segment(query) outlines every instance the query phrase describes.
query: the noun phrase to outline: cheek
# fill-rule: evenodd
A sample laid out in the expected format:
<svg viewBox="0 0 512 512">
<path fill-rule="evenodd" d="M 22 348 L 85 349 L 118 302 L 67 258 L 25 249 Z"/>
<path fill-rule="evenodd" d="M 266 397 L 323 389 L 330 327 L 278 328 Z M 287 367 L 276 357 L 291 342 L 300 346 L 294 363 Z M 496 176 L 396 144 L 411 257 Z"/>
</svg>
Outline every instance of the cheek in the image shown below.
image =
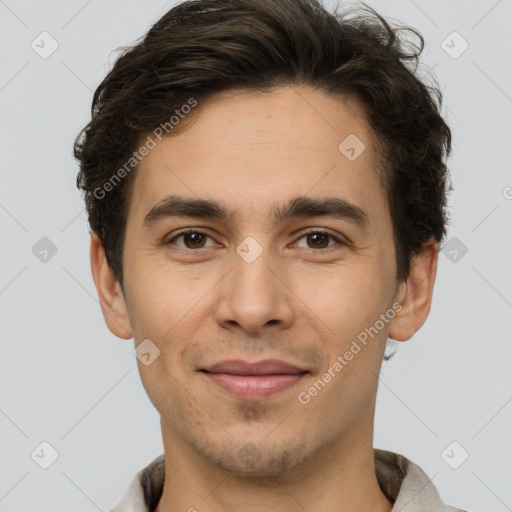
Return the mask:
<svg viewBox="0 0 512 512">
<path fill-rule="evenodd" d="M 147 367 L 139 365 L 139 370 L 141 381 L 148 397 L 155 408 L 163 418 L 171 421 L 176 427 L 182 425 L 184 435 L 187 429 L 193 428 L 197 429 L 200 425 L 203 414 L 200 405 L 186 389 L 181 383 L 183 379 L 172 368 L 168 361 L 169 354 L 161 354 L 159 362 L 155 361 L 151 366 Z M 165 370 L 171 367 L 171 371 Z"/>
<path fill-rule="evenodd" d="M 382 279 L 382 270 L 378 264 L 369 265 L 367 261 L 362 264 L 335 268 L 331 272 L 309 276 L 297 280 L 292 288 L 296 294 L 303 302 L 301 309 L 311 310 L 330 330 L 330 334 L 342 334 L 343 339 L 356 335 L 361 330 L 374 323 L 387 304 L 389 291 Z"/>
<path fill-rule="evenodd" d="M 195 321 L 199 308 L 197 307 L 205 293 L 211 286 L 207 280 L 190 279 L 185 272 L 178 272 L 167 263 L 155 265 L 154 261 L 134 258 L 130 266 L 127 266 L 126 279 L 129 298 L 129 308 L 134 331 L 143 338 L 152 336 L 158 339 L 171 337 L 174 331 L 182 330 L 184 325 Z"/>
</svg>

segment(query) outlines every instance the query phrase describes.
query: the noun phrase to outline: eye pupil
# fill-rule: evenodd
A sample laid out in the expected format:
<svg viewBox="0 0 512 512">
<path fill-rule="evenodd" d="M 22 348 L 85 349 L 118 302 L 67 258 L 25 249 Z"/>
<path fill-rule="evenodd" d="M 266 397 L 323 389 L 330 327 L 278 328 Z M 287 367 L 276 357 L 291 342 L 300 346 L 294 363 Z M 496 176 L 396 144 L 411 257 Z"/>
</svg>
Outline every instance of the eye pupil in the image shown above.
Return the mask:
<svg viewBox="0 0 512 512">
<path fill-rule="evenodd" d="M 193 248 L 197 248 L 198 246 L 197 244 L 202 247 L 201 242 L 205 243 L 204 242 L 204 235 L 200 233 L 185 233 L 187 234 L 183 234 L 185 242 L 188 239 L 192 239 Z M 201 237 L 203 237 L 202 241 Z"/>
<path fill-rule="evenodd" d="M 315 247 L 319 247 L 319 245 L 315 242 L 319 240 L 318 239 L 317 237 L 323 238 L 323 240 L 328 242 L 329 235 L 324 233 L 316 233 L 307 235 L 308 236 L 308 240 L 314 240 L 313 244 Z M 322 248 L 327 246 L 325 245 L 321 245 Z"/>
</svg>

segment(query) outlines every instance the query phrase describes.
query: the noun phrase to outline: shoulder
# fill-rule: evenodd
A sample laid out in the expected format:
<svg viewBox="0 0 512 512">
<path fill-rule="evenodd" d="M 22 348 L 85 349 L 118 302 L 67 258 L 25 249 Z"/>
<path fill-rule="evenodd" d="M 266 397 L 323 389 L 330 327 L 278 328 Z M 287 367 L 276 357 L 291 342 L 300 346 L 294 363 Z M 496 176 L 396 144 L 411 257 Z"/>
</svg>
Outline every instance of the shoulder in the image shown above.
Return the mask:
<svg viewBox="0 0 512 512">
<path fill-rule="evenodd" d="M 142 469 L 134 476 L 119 502 L 110 512 L 149 512 L 155 510 L 162 493 L 165 474 L 165 466 L 164 455 L 162 454 L 154 459 L 153 461 Z"/>
<path fill-rule="evenodd" d="M 377 479 L 385 495 L 395 503 L 392 512 L 398 511 L 403 512 L 468 512 L 466 511 L 443 503 L 438 491 L 432 481 L 421 468 L 403 455 L 385 450 L 374 449 L 375 468 Z"/>
</svg>

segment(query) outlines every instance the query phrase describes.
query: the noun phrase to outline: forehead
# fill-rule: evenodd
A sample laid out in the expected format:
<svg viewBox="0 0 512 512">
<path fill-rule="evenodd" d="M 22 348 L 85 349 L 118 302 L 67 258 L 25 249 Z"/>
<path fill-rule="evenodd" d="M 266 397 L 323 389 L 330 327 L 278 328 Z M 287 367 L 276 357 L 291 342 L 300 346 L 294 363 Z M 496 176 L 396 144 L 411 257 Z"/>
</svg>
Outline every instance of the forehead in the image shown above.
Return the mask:
<svg viewBox="0 0 512 512">
<path fill-rule="evenodd" d="M 270 93 L 259 93 L 243 91 L 225 91 L 210 98 L 196 107 L 191 118 L 185 120 L 185 129 L 160 140 L 150 133 L 156 144 L 139 163 L 134 179 L 129 218 L 133 217 L 141 221 L 151 208 L 171 193 L 194 198 L 212 198 L 233 206 L 233 210 L 250 212 L 259 207 L 270 213 L 270 206 L 279 206 L 289 198 L 300 196 L 338 196 L 366 208 L 386 208 L 385 194 L 380 184 L 380 174 L 373 136 L 365 118 L 363 109 L 355 101 L 339 99 L 310 88 L 283 87 Z"/>
</svg>

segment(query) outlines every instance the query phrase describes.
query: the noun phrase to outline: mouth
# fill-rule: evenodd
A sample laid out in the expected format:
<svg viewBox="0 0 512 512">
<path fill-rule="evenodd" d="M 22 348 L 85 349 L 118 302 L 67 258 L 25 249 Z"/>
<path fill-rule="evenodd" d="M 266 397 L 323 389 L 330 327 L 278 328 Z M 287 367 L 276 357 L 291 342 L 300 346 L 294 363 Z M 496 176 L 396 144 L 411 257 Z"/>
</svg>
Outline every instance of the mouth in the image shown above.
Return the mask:
<svg viewBox="0 0 512 512">
<path fill-rule="evenodd" d="M 302 380 L 309 371 L 279 360 L 267 360 L 255 363 L 238 360 L 228 360 L 216 364 L 206 369 L 201 370 L 210 381 L 219 387 L 237 398 L 247 400 L 260 400 L 268 398 L 295 385 Z"/>
</svg>

